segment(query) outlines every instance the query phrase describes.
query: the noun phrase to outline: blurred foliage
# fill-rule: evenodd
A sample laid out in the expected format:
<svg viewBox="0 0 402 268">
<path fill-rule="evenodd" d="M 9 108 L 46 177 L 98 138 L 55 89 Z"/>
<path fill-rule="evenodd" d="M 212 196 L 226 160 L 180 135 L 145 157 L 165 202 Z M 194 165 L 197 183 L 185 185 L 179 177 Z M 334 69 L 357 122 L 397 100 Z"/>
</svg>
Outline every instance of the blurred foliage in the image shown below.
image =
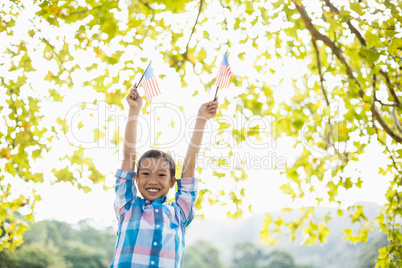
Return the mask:
<svg viewBox="0 0 402 268">
<path fill-rule="evenodd" d="M 183 267 L 204 268 L 214 267 L 218 268 L 222 268 L 225 266 L 221 263 L 218 249 L 216 249 L 212 243 L 204 240 L 198 240 L 192 246 L 185 247 L 183 259 Z"/>
<path fill-rule="evenodd" d="M 237 244 L 236 244 L 233 249 L 233 253 L 232 266 L 235 267 L 241 268 L 250 267 L 266 267 L 266 264 L 261 264 L 261 262 L 265 262 L 266 257 L 262 250 L 258 248 L 257 247 L 254 243 L 250 242 L 242 242 Z"/>
<path fill-rule="evenodd" d="M 148 60 L 142 52 L 150 48 L 177 72 L 183 88 L 187 88 L 189 79 L 195 77 L 208 89 L 214 82 L 214 69 L 222 47 L 235 48 L 237 52 L 229 54 L 229 61 L 247 67 L 237 73 L 230 86 L 241 90 L 236 102 L 226 101 L 217 118 L 219 129 L 217 144 L 227 142 L 229 161 L 234 159 L 237 148 L 251 140 L 255 145 L 267 136 L 275 140 L 281 137 L 292 137 L 300 151 L 294 162 L 288 162 L 282 174 L 288 180 L 279 188 L 295 202 L 314 199 L 318 205 L 325 201 L 339 206 L 338 214 L 314 218 L 314 206 L 303 208 L 301 218 L 291 221 L 267 215 L 261 234 L 262 241 L 272 244 L 287 229 L 293 241 L 298 230 L 302 229 L 305 244 L 324 243 L 329 232 L 328 225 L 332 218 L 351 212 L 350 223 L 360 223 L 361 227 L 357 234 L 346 228 L 343 236 L 352 243 L 365 242 L 373 229 L 373 222 L 366 220 L 364 206 L 343 207 L 339 192 L 361 188 L 365 179 L 348 175 L 348 168 L 354 167 L 369 143 L 378 142 L 388 162 L 378 172 L 391 178 L 387 191 L 383 193 L 387 202 L 375 221 L 388 238 L 388 245 L 379 251 L 376 267 L 402 267 L 401 197 L 402 169 L 401 85 L 400 80 L 402 39 L 401 35 L 402 3 L 396 0 L 310 1 L 291 0 L 257 1 L 224 0 L 218 1 L 124 1 L 102 0 L 68 1 L 5 1 L 1 2 L 0 38 L 2 42 L 0 56 L 0 91 L 2 95 L 0 137 L 0 222 L 2 226 L 0 237 L 0 249 L 14 249 L 23 243 L 22 235 L 27 228 L 27 222 L 32 221 L 35 203 L 40 199 L 32 186 L 47 180 L 54 182 L 67 181 L 86 192 L 92 189 L 89 185 L 105 183 L 105 175 L 100 173 L 81 147 L 71 154 L 59 153 L 66 167 L 53 169 L 50 175 L 32 167 L 39 160 L 52 148 L 52 142 L 69 133 L 73 126 L 66 119 L 58 118 L 53 125 L 44 124 L 43 104 L 62 101 L 72 87 L 88 88 L 103 96 L 107 104 L 123 107 L 121 102 L 136 74 Z M 226 206 L 228 217 L 241 217 L 245 207 L 242 202 L 245 192 L 240 183 L 248 178 L 241 164 L 227 168 L 227 162 L 217 160 L 218 168 L 226 168 L 224 172 L 216 171 L 215 178 L 237 183 L 234 190 L 201 190 L 197 208 L 218 204 Z M 223 113 L 231 118 L 256 119 L 270 119 L 272 132 L 256 124 L 234 126 L 227 122 Z M 298 73 L 280 76 L 281 65 L 289 61 L 300 66 Z M 279 101 L 273 97 L 285 87 L 289 88 L 289 79 L 292 85 L 289 100 Z M 93 129 L 96 141 L 104 139 L 102 128 Z M 31 77 L 43 77 L 43 83 L 37 85 Z M 224 134 L 229 134 L 234 142 L 225 141 Z M 117 134 L 112 142 L 117 145 L 121 140 Z M 27 187 L 13 189 L 14 182 Z M 85 77 L 84 81 L 77 82 L 77 77 Z M 192 87 L 194 97 L 199 92 Z M 17 211 L 24 217 L 18 218 Z"/>
<path fill-rule="evenodd" d="M 241 242 L 234 245 L 233 251 L 232 266 L 230 267 L 239 268 L 253 267 L 260 268 L 294 268 L 299 267 L 294 262 L 293 256 L 289 253 L 285 251 L 281 250 L 275 250 L 269 253 L 265 252 L 252 242 Z"/>
<path fill-rule="evenodd" d="M 303 151 L 295 162 L 287 167 L 285 173 L 291 183 L 282 186 L 283 192 L 290 195 L 295 202 L 308 198 L 315 197 L 318 205 L 323 201 L 341 205 L 343 201 L 338 197 L 338 193 L 355 187 L 360 188 L 365 179 L 348 175 L 347 168 L 356 164 L 368 143 L 377 142 L 383 147 L 383 152 L 388 158 L 387 166 L 380 168 L 379 174 L 387 175 L 392 178 L 388 189 L 384 194 L 388 202 L 376 219 L 382 231 L 388 235 L 389 244 L 379 251 L 376 267 L 401 267 L 402 237 L 400 222 L 401 216 L 401 197 L 402 169 L 400 160 L 402 130 L 400 126 L 402 106 L 400 101 L 401 91 L 400 79 L 401 61 L 401 10 L 402 6 L 400 1 L 351 1 L 343 3 L 328 0 L 311 3 L 293 0 L 272 2 L 273 12 L 268 16 L 268 20 L 282 19 L 287 22 L 274 31 L 267 33 L 267 39 L 283 39 L 275 45 L 275 56 L 281 58 L 287 55 L 309 62 L 308 69 L 300 78 L 294 80 L 295 90 L 290 103 L 276 103 L 268 109 L 261 112 L 267 115 L 282 116 L 283 120 L 277 124 L 277 131 L 296 138 L 303 135 L 295 144 L 303 145 Z M 338 209 L 338 215 L 329 215 L 316 219 L 314 215 L 314 207 L 301 209 L 302 216 L 298 219 L 287 222 L 281 218 L 275 219 L 267 215 L 260 238 L 271 245 L 280 235 L 285 225 L 290 232 L 293 241 L 297 230 L 302 229 L 306 244 L 325 243 L 330 230 L 326 227 L 332 217 L 341 217 L 345 209 Z M 374 230 L 372 222 L 367 220 L 363 206 L 349 206 L 345 211 L 352 212 L 350 219 L 351 223 L 361 223 L 361 229 L 353 234 L 350 228 L 344 230 L 345 238 L 353 243 L 366 242 L 370 233 Z M 324 185 L 326 193 L 318 189 L 318 185 Z"/>
<path fill-rule="evenodd" d="M 344 248 L 340 237 L 324 250 L 328 254 L 311 251 L 311 247 L 303 246 L 303 252 L 296 252 L 292 249 L 281 250 L 290 244 L 285 238 L 281 239 L 281 247 L 271 248 L 261 247 L 261 243 L 257 244 L 258 240 L 238 242 L 232 244 L 228 241 L 219 244 L 227 249 L 231 258 L 225 265 L 221 259 L 223 253 L 214 244 L 220 242 L 218 237 L 211 241 L 207 240 L 198 240 L 185 247 L 184 253 L 183 266 L 195 268 L 210 267 L 222 268 L 227 267 L 256 267 L 309 268 L 316 267 L 323 263 L 333 264 L 329 267 L 335 267 L 341 263 L 346 267 L 356 267 L 367 268 L 374 267 L 378 250 L 388 244 L 385 234 L 355 248 Z M 108 267 L 113 256 L 115 239 L 115 231 L 110 228 L 100 230 L 93 227 L 90 220 L 81 221 L 77 224 L 70 224 L 63 222 L 46 220 L 30 224 L 29 229 L 24 235 L 24 244 L 13 251 L 6 249 L 0 252 L 0 268 L 45 267 L 95 267 Z M 313 263 L 317 265 L 300 265 L 295 255 L 303 256 L 303 263 Z M 216 228 L 221 229 L 228 223 L 224 221 L 217 223 Z M 321 262 L 314 258 L 316 253 L 322 258 Z M 348 254 L 353 254 L 353 260 L 349 259 Z M 342 247 L 342 249 L 337 251 L 336 247 Z M 242 236 L 240 229 L 238 236 Z"/>
<path fill-rule="evenodd" d="M 64 222 L 52 221 L 42 221 L 31 224 L 29 230 L 25 232 L 25 240 L 24 244 L 13 252 L 7 249 L 0 252 L 0 268 L 44 267 L 58 267 L 62 268 L 73 267 L 90 268 L 109 267 L 113 256 L 115 239 L 115 234 L 108 229 L 103 231 L 98 230 L 90 226 L 86 221 L 82 221 L 73 226 Z"/>
<path fill-rule="evenodd" d="M 358 267 L 361 268 L 374 268 L 376 263 L 376 259 L 378 255 L 378 249 L 380 249 L 386 247 L 388 243 L 387 239 L 388 238 L 384 235 L 374 240 L 370 241 L 369 241 L 361 248 L 357 257 L 358 261 Z"/>
</svg>

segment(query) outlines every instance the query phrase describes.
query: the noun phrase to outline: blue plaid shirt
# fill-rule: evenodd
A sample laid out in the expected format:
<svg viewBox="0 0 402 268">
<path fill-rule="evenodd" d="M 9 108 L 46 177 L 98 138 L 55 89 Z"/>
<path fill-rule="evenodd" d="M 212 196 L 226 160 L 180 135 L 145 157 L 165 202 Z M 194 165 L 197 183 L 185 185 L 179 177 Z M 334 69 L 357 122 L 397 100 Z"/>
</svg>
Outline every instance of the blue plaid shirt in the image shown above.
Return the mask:
<svg viewBox="0 0 402 268">
<path fill-rule="evenodd" d="M 197 193 L 197 179 L 189 177 L 177 180 L 177 184 L 178 188 L 176 194 L 175 201 L 170 204 L 166 201 L 166 196 L 153 201 L 141 198 L 137 196 L 137 188 L 133 179 L 136 172 L 128 172 L 119 168 L 116 173 L 116 183 L 115 190 L 116 194 L 115 207 L 115 211 L 118 221 L 118 226 L 117 239 L 114 257 L 112 261 L 111 267 L 135 267 L 139 268 L 154 267 L 182 267 L 183 252 L 185 244 L 185 229 L 194 217 L 194 210 Z"/>
</svg>

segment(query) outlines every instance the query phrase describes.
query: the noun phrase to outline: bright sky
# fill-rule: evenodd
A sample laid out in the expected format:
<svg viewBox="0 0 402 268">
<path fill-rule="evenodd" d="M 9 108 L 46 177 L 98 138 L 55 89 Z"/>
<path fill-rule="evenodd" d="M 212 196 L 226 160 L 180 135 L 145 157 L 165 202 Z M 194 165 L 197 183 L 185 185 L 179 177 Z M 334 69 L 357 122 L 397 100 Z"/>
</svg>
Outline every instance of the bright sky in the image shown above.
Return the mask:
<svg viewBox="0 0 402 268">
<path fill-rule="evenodd" d="M 40 110 L 46 117 L 44 122 L 54 122 L 58 117 L 68 120 L 70 131 L 66 136 L 60 135 L 60 141 L 52 143 L 53 149 L 44 158 L 35 162 L 34 170 L 45 171 L 46 182 L 36 187 L 43 200 L 38 202 L 35 209 L 36 220 L 55 219 L 73 223 L 86 218 L 92 218 L 104 225 L 116 225 L 113 209 L 114 193 L 113 188 L 114 180 L 113 173 L 120 167 L 119 154 L 120 150 L 108 142 L 117 130 L 123 137 L 127 107 L 124 100 L 125 111 L 121 111 L 117 108 L 110 107 L 100 100 L 97 105 L 91 105 L 95 98 L 102 99 L 103 95 L 81 86 L 86 77 L 84 73 L 76 72 L 74 76 L 76 86 L 71 90 L 61 89 L 66 95 L 62 103 L 47 103 Z M 143 117 L 140 122 L 139 135 L 141 139 L 138 152 L 144 152 L 153 146 L 156 136 L 160 149 L 171 151 L 175 159 L 183 159 L 193 122 L 192 118 L 201 104 L 212 99 L 215 92 L 213 88 L 206 91 L 196 75 L 189 75 L 186 82 L 191 86 L 182 89 L 178 74 L 163 61 L 161 54 L 154 54 L 151 46 L 145 45 L 141 56 L 135 49 L 126 51 L 121 62 L 132 54 L 135 59 L 145 55 L 152 61 L 153 70 L 156 75 L 166 75 L 163 79 L 157 79 L 163 94 L 152 101 L 150 114 Z M 314 197 L 295 204 L 278 189 L 286 179 L 278 173 L 285 165 L 293 162 L 301 148 L 293 148 L 294 143 L 291 139 L 281 138 L 274 142 L 271 135 L 262 135 L 262 141 L 249 140 L 239 145 L 232 139 L 229 128 L 221 137 L 232 146 L 238 160 L 248 159 L 255 165 L 242 167 L 247 171 L 249 179 L 240 185 L 246 187 L 246 195 L 244 199 L 245 208 L 251 203 L 254 214 L 280 209 L 285 206 L 298 206 L 315 204 Z M 60 152 L 70 154 L 80 146 L 87 147 L 86 156 L 94 158 L 97 167 L 103 174 L 108 174 L 106 183 L 111 189 L 107 190 L 95 185 L 93 191 L 87 195 L 76 189 L 69 183 L 59 183 L 52 185 L 49 180 L 52 176 L 50 169 L 64 168 L 65 162 L 59 160 Z M 361 177 L 364 181 L 362 189 L 352 189 L 340 194 L 340 198 L 345 200 L 347 205 L 360 201 L 365 201 L 383 204 L 386 180 L 378 174 L 378 167 L 384 166 L 385 157 L 375 142 L 368 146 L 366 152 L 355 165 L 350 165 L 349 175 L 353 178 Z M 228 192 L 236 186 L 228 183 L 229 179 L 210 176 L 215 169 L 203 155 L 221 157 L 227 155 L 228 149 L 218 145 L 213 145 L 218 124 L 212 121 L 206 130 L 205 145 L 201 152 L 199 164 L 204 168 L 201 175 L 205 183 L 199 187 L 221 189 Z M 280 86 L 274 90 L 274 97 L 276 101 L 288 100 L 293 90 L 292 78 L 298 76 L 304 66 L 294 60 L 282 60 L 271 64 L 277 73 L 266 77 L 272 81 L 284 79 Z M 220 90 L 218 94 L 221 104 L 226 99 L 230 101 L 229 111 L 222 110 L 223 118 L 235 128 L 242 126 L 252 127 L 256 125 L 266 126 L 265 133 L 270 133 L 267 120 L 252 116 L 248 122 L 240 115 L 235 118 L 227 116 L 236 108 L 236 95 L 247 90 L 247 82 L 241 87 L 235 87 L 232 83 L 229 89 Z M 235 45 L 229 48 L 229 62 L 234 74 L 251 77 L 258 75 L 253 67 L 256 57 L 255 53 L 247 53 L 243 62 L 230 54 L 237 55 L 243 48 Z M 46 75 L 48 68 L 41 60 L 42 54 L 38 53 L 36 58 L 38 73 L 29 80 L 33 87 L 40 88 L 44 85 L 42 78 Z M 226 209 L 216 206 L 203 211 L 207 219 L 224 219 Z M 217 65 L 210 77 L 215 75 L 222 56 L 228 47 L 222 46 L 217 54 L 209 55 L 207 60 L 213 60 L 215 56 Z M 99 128 L 106 133 L 105 139 L 94 142 L 92 128 Z M 188 22 L 192 24 L 196 8 L 185 15 Z M 80 54 L 75 56 L 85 65 L 87 55 Z M 361 172 L 354 171 L 357 166 L 364 167 Z M 200 93 L 195 97 L 191 97 L 195 89 Z M 84 124 L 80 130 L 77 126 L 80 120 Z M 65 37 L 72 36 L 71 32 L 65 31 Z M 146 64 L 136 60 L 143 69 Z M 83 103 L 87 105 L 85 109 L 79 108 Z M 141 74 L 136 74 L 137 79 L 132 82 L 137 82 Z M 158 133 L 163 130 L 163 135 L 158 138 Z M 245 209 L 245 217 L 251 216 Z M 105 124 L 110 116 L 113 120 Z M 322 195 L 327 191 L 322 187 Z M 220 197 L 223 202 L 228 197 Z M 22 20 L 21 27 L 25 24 Z"/>
</svg>

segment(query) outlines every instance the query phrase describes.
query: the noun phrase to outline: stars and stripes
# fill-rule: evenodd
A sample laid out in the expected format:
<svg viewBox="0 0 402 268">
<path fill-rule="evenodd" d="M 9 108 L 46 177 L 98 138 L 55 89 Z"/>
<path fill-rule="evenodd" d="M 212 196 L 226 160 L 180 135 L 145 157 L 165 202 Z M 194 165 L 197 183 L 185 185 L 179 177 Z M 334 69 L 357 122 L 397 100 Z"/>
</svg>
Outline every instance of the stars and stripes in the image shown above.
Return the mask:
<svg viewBox="0 0 402 268">
<path fill-rule="evenodd" d="M 150 63 L 144 73 L 144 78 L 141 83 L 141 85 L 144 89 L 145 95 L 147 102 L 149 102 L 156 96 L 161 94 L 161 92 L 158 85 L 152 69 L 151 63 Z"/>
<path fill-rule="evenodd" d="M 229 86 L 230 79 L 233 77 L 233 74 L 229 66 L 228 60 L 227 57 L 227 52 L 226 52 L 223 57 L 221 64 L 219 68 L 217 76 L 215 80 L 215 84 L 214 85 L 221 88 L 228 88 Z"/>
</svg>

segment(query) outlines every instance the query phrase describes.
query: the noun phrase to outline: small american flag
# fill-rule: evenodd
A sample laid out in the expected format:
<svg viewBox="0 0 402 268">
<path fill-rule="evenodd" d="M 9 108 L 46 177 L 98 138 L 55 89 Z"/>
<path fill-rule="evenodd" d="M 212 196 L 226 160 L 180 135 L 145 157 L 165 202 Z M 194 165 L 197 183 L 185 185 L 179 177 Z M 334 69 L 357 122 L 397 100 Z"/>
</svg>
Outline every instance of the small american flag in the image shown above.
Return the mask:
<svg viewBox="0 0 402 268">
<path fill-rule="evenodd" d="M 233 76 L 231 69 L 230 69 L 227 57 L 227 51 L 224 55 L 220 66 L 218 72 L 214 85 L 221 88 L 228 88 L 230 80 Z"/>
<path fill-rule="evenodd" d="M 141 84 L 142 85 L 144 89 L 145 95 L 147 102 L 149 102 L 156 96 L 161 94 L 161 92 L 158 85 L 152 69 L 151 62 L 144 73 L 144 78 Z"/>
</svg>

